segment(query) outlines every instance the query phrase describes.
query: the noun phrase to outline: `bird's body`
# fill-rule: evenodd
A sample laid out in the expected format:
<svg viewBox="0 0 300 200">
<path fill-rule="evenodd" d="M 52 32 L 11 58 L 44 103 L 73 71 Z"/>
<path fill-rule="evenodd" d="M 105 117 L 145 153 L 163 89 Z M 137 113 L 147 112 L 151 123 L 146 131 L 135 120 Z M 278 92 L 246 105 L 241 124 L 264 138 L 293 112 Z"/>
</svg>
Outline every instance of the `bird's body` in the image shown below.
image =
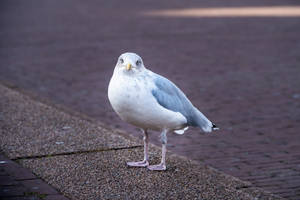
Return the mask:
<svg viewBox="0 0 300 200">
<path fill-rule="evenodd" d="M 144 141 L 144 160 L 139 162 L 131 162 L 127 165 L 134 166 L 140 166 L 144 167 L 149 165 L 148 160 L 148 135 L 147 130 L 153 130 L 161 132 L 163 147 L 162 160 L 161 164 L 147 167 L 152 170 L 166 170 L 165 158 L 167 138 L 166 134 L 171 131 L 182 134 L 189 126 L 197 126 L 206 132 L 210 132 L 217 127 L 210 121 L 196 108 L 192 104 L 180 89 L 173 83 L 167 79 L 157 74 L 152 72 L 144 67 L 142 60 L 137 54 L 131 53 L 124 53 L 119 58 L 112 77 L 109 84 L 108 92 L 108 96 L 111 104 L 116 113 L 125 121 L 142 129 L 145 134 Z"/>
<path fill-rule="evenodd" d="M 136 75 L 132 77 L 126 74 L 121 74 L 122 72 L 115 72 L 110 82 L 108 95 L 112 106 L 121 118 L 123 120 L 140 128 L 144 129 L 148 129 L 157 131 L 161 131 L 164 129 L 176 130 L 184 128 L 187 121 L 185 117 L 181 113 L 172 111 L 165 108 L 158 104 L 156 100 L 151 91 L 156 90 L 153 78 L 155 77 L 154 73 L 146 69 L 140 74 Z"/>
</svg>

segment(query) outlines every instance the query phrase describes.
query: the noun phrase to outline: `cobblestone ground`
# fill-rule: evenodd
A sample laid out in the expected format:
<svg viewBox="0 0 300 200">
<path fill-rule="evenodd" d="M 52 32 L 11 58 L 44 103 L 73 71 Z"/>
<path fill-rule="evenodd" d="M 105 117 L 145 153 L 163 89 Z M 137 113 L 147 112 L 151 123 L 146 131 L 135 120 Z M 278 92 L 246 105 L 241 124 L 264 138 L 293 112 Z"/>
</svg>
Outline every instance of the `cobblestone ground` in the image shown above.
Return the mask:
<svg viewBox="0 0 300 200">
<path fill-rule="evenodd" d="M 300 17 L 189 17 L 152 17 L 143 15 L 145 11 L 162 9 L 240 7 L 300 6 L 298 1 L 261 0 L 241 1 L 233 0 L 225 1 L 217 0 L 183 2 L 178 0 L 172 1 L 131 1 L 130 4 L 124 1 L 53 1 L 1 1 L 0 12 L 0 60 L 0 81 L 8 83 L 42 97 L 84 113 L 114 127 L 124 129 L 131 134 L 138 136 L 138 131 L 121 121 L 112 110 L 107 99 L 107 88 L 117 57 L 125 51 L 137 52 L 142 56 L 147 67 L 156 72 L 165 75 L 179 86 L 197 107 L 220 127 L 221 131 L 215 134 L 203 135 L 196 129 L 192 129 L 183 136 L 169 135 L 169 150 L 207 164 L 279 195 L 293 199 L 300 199 L 300 145 L 299 141 L 300 119 Z M 158 144 L 158 133 L 153 133 L 150 138 L 153 143 Z"/>
</svg>

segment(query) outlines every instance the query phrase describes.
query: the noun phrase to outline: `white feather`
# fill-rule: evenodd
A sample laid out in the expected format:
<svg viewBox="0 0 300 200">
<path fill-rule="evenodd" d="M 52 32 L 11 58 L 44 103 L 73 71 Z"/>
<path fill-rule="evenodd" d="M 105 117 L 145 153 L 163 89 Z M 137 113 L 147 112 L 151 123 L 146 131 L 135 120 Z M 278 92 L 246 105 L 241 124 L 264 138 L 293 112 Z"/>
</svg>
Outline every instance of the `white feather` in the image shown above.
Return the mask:
<svg viewBox="0 0 300 200">
<path fill-rule="evenodd" d="M 180 135 L 183 135 L 186 130 L 188 130 L 189 127 L 185 127 L 184 129 L 176 130 L 173 132 Z"/>
</svg>

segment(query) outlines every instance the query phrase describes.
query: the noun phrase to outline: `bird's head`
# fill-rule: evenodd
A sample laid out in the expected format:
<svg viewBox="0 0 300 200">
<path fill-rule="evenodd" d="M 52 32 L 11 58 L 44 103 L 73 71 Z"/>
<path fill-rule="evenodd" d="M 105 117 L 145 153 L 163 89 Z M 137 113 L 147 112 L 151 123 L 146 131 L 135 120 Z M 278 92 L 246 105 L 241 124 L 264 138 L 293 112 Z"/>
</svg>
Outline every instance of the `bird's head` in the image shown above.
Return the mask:
<svg viewBox="0 0 300 200">
<path fill-rule="evenodd" d="M 119 56 L 116 66 L 116 69 L 120 71 L 120 70 L 124 72 L 132 73 L 139 72 L 144 69 L 145 69 L 142 58 L 138 55 L 134 53 L 126 52 Z"/>
</svg>

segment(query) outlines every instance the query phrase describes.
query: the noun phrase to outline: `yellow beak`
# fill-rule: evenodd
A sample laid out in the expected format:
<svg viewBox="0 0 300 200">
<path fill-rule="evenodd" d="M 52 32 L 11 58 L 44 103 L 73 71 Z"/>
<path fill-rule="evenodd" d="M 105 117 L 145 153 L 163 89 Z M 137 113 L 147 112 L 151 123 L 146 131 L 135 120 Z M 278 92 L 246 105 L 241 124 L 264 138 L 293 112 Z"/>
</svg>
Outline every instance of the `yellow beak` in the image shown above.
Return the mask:
<svg viewBox="0 0 300 200">
<path fill-rule="evenodd" d="M 132 67 L 132 66 L 129 62 L 126 67 L 126 71 L 127 69 L 129 71 Z"/>
</svg>

